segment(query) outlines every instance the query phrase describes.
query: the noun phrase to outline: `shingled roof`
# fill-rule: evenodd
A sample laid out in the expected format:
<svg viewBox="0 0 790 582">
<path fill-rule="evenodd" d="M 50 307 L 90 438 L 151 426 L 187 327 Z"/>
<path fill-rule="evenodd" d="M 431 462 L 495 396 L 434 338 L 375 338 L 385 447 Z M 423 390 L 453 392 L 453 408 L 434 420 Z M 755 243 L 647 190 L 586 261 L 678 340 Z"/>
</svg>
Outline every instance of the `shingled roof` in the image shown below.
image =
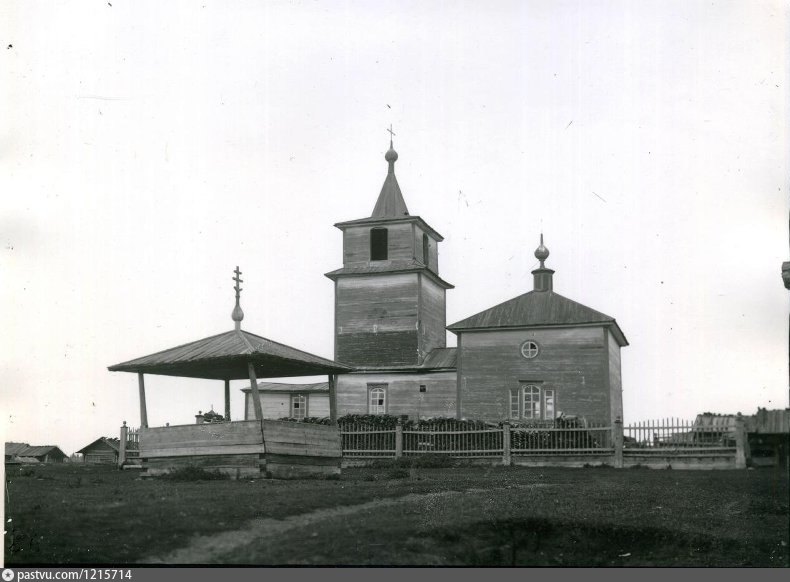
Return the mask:
<svg viewBox="0 0 790 582">
<path fill-rule="evenodd" d="M 248 363 L 253 362 L 257 374 L 263 377 L 285 377 L 318 375 L 347 372 L 353 369 L 337 362 L 302 351 L 243 330 L 233 330 L 108 367 L 108 370 L 198 378 L 235 380 L 248 378 Z"/>
<path fill-rule="evenodd" d="M 504 302 L 451 325 L 447 329 L 455 333 L 473 330 L 496 328 L 514 328 L 600 324 L 611 327 L 614 335 L 620 345 L 625 346 L 628 342 L 615 319 L 611 317 L 551 291 L 531 291 Z"/>
</svg>

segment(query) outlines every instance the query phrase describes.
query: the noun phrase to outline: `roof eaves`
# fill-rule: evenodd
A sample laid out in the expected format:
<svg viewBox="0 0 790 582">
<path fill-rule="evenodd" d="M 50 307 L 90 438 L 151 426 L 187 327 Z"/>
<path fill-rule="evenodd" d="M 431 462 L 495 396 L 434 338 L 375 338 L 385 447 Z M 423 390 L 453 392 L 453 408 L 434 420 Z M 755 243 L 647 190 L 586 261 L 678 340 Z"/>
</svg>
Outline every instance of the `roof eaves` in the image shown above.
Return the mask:
<svg viewBox="0 0 790 582">
<path fill-rule="evenodd" d="M 341 230 L 351 227 L 358 226 L 364 226 L 368 225 L 372 226 L 390 223 L 405 222 L 414 222 L 419 224 L 439 242 L 444 241 L 444 237 L 434 229 L 419 215 L 406 215 L 408 216 L 383 218 L 371 217 L 339 222 L 334 224 L 335 227 Z"/>
</svg>

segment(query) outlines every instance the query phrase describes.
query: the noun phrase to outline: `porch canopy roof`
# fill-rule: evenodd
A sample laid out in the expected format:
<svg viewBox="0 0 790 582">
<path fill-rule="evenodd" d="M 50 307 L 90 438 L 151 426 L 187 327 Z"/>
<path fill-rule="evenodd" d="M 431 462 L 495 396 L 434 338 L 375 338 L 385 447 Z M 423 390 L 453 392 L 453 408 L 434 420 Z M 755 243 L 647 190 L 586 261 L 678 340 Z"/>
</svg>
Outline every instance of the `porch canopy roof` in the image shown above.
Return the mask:
<svg viewBox="0 0 790 582">
<path fill-rule="evenodd" d="M 320 375 L 350 372 L 353 368 L 285 345 L 243 330 L 238 329 L 216 335 L 108 367 L 108 371 L 116 371 L 221 380 L 236 380 L 249 378 L 248 364 L 253 363 L 256 376 L 274 378 Z"/>
</svg>

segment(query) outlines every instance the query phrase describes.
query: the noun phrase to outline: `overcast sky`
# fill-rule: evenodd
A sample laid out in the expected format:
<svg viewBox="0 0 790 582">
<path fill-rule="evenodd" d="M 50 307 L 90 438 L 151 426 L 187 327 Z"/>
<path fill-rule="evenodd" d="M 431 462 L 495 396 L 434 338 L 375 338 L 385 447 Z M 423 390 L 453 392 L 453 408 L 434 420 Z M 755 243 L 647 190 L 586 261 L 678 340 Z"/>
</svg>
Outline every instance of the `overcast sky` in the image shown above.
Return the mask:
<svg viewBox="0 0 790 582">
<path fill-rule="evenodd" d="M 440 248 L 440 275 L 457 287 L 446 294 L 448 324 L 532 289 L 535 248 L 542 228 L 557 292 L 616 318 L 631 344 L 623 352 L 625 422 L 669 416 L 692 418 L 699 412 L 746 413 L 788 405 L 788 296 L 780 277 L 781 262 L 788 259 L 787 12 L 782 2 L 643 1 L 513 2 L 174 2 L 112 0 L 108 2 L 4 1 L 0 7 L 0 258 L 2 429 L 5 440 L 59 445 L 69 454 L 102 435 L 115 436 L 122 421 L 139 425 L 136 375 L 107 372 L 107 366 L 231 329 L 232 269 L 238 264 L 243 272 L 244 329 L 326 357 L 333 357 L 333 284 L 322 274 L 342 266 L 341 233 L 333 223 L 370 215 L 386 174 L 387 126 L 394 125 L 398 179 L 409 209 L 446 237 Z M 191 423 L 198 410 L 223 409 L 223 383 L 148 376 L 148 415 L 151 425 Z M 233 382 L 233 413 L 242 416 L 242 382 Z"/>
</svg>

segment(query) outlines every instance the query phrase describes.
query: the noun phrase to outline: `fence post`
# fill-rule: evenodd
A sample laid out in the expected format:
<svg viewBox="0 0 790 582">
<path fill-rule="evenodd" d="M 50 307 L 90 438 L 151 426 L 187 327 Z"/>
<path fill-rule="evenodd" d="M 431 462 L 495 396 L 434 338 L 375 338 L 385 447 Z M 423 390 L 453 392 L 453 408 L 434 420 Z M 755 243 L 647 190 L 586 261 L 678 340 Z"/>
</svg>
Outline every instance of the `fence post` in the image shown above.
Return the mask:
<svg viewBox="0 0 790 582">
<path fill-rule="evenodd" d="M 119 467 L 123 467 L 126 459 L 126 453 L 128 434 L 128 428 L 125 421 L 123 421 L 123 424 L 120 429 L 120 435 L 119 452 L 118 463 Z"/>
<path fill-rule="evenodd" d="M 511 437 L 510 422 L 504 422 L 502 427 L 503 433 L 503 465 L 510 466 L 512 462 L 511 453 Z"/>
<path fill-rule="evenodd" d="M 398 458 L 403 455 L 403 427 L 400 418 L 397 422 L 395 429 L 395 457 Z"/>
<path fill-rule="evenodd" d="M 623 424 L 622 419 L 618 416 L 614 422 L 613 430 L 614 452 L 614 468 L 623 468 L 623 447 L 624 443 L 623 432 Z"/>
<path fill-rule="evenodd" d="M 736 448 L 735 459 L 735 469 L 745 469 L 746 467 L 747 447 L 748 449 L 747 437 L 744 424 L 744 420 L 741 414 L 739 412 L 736 418 L 735 435 Z"/>
</svg>

